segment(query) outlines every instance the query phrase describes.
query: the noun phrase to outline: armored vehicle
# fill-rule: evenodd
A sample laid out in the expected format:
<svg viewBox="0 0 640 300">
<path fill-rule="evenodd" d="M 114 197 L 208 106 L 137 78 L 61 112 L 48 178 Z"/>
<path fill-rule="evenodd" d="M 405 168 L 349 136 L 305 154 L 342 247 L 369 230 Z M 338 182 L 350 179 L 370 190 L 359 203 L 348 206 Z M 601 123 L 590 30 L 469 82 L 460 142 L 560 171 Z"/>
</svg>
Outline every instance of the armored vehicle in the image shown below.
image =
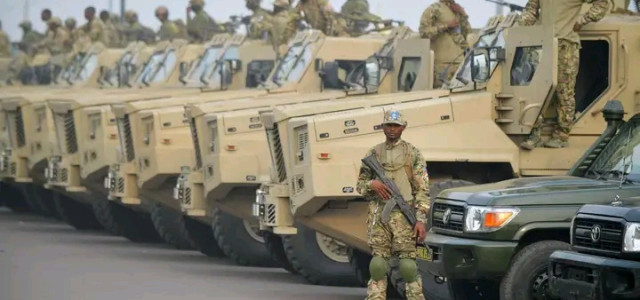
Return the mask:
<svg viewBox="0 0 640 300">
<path fill-rule="evenodd" d="M 213 227 L 217 242 L 229 257 L 233 258 L 237 263 L 256 265 L 267 260 L 268 253 L 262 244 L 267 241 L 255 232 L 258 224 L 250 213 L 254 190 L 269 177 L 268 144 L 260 120 L 259 112 L 271 111 L 275 108 L 301 106 L 317 111 L 332 108 L 364 104 L 376 98 L 349 103 L 351 98 L 362 99 L 361 95 L 387 93 L 400 90 L 410 90 L 411 80 L 419 79 L 422 84 L 415 84 L 414 89 L 425 89 L 431 86 L 430 75 L 432 71 L 430 62 L 433 55 L 427 40 L 417 39 L 415 34 L 406 27 L 397 27 L 387 36 L 386 41 L 379 50 L 351 70 L 345 81 L 346 90 L 338 91 L 343 86 L 335 86 L 325 77 L 325 92 L 296 96 L 276 102 L 261 101 L 264 107 L 230 111 L 212 105 L 187 107 L 187 114 L 190 118 L 196 149 L 195 168 L 185 167 L 176 185 L 176 195 L 186 216 L 209 224 L 214 221 Z M 385 61 L 387 68 L 371 76 L 380 76 L 380 81 L 370 85 L 366 66 L 377 60 Z M 400 64 L 407 58 L 422 60 L 425 64 L 409 67 Z M 333 64 L 346 65 L 344 60 L 323 63 L 327 71 Z M 272 253 L 274 257 L 284 265 L 289 265 L 282 254 Z M 352 284 L 354 280 L 341 280 L 335 276 L 335 281 L 347 285 Z M 247 229 L 238 233 L 237 227 Z"/>
<path fill-rule="evenodd" d="M 584 205 L 571 222 L 571 241 L 572 251 L 556 251 L 551 254 L 548 271 L 549 281 L 549 294 L 558 299 L 567 300 L 574 299 L 599 300 L 636 299 L 640 298 L 640 268 L 638 227 L 640 226 L 640 212 L 638 208 L 638 188 L 632 197 L 622 199 L 617 193 L 612 200 L 604 198 L 605 201 L 611 201 L 611 205 Z M 635 183 L 633 177 L 639 173 L 633 171 L 634 165 L 630 164 L 627 170 L 631 169 L 627 175 L 621 174 L 620 189 L 628 189 L 629 182 L 623 182 L 630 180 Z M 606 196 L 613 196 L 613 192 Z"/>
<path fill-rule="evenodd" d="M 510 14 L 499 24 L 489 24 L 459 69 L 446 94 L 432 100 L 428 91 L 392 105 L 404 114 L 409 124 L 404 133 L 405 138 L 420 149 L 428 164 L 432 196 L 444 188 L 477 183 L 495 182 L 514 177 L 564 174 L 604 129 L 599 115 L 607 99 L 620 98 L 627 109 L 633 111 L 636 86 L 629 78 L 636 70 L 633 60 L 628 59 L 628 41 L 636 38 L 637 17 L 613 14 L 597 23 L 585 26 L 581 32 L 582 43 L 580 67 L 576 89 L 578 118 L 574 122 L 569 146 L 561 149 L 537 148 L 531 151 L 520 150 L 517 145 L 530 133 L 533 122 L 540 117 L 548 119 L 546 125 L 552 125 L 556 67 L 554 60 L 557 46 L 553 37 L 552 14 L 543 15 L 541 24 L 528 27 L 512 27 L 518 15 Z M 367 204 L 354 189 L 361 160 L 368 149 L 383 140 L 379 123 L 390 104 L 347 111 L 315 115 L 311 112 L 290 115 L 286 110 L 275 110 L 273 118 L 263 117 L 264 125 L 277 124 L 277 135 L 274 139 L 271 154 L 278 177 L 258 191 L 256 214 L 260 216 L 264 229 L 285 234 L 284 244 L 292 250 L 287 253 L 311 253 L 306 248 L 314 230 L 335 238 L 358 250 L 352 253 L 367 252 L 366 229 Z M 430 275 L 425 282 L 425 292 L 431 297 L 428 285 L 434 283 Z M 311 265 L 319 260 L 306 255 Z M 305 143 L 298 143 L 306 136 L 312 137 Z M 549 133 L 546 126 L 543 132 L 545 139 Z"/>
<path fill-rule="evenodd" d="M 114 168 L 111 174 L 111 182 L 116 184 L 118 189 L 112 184 L 112 198 L 129 205 L 137 205 L 151 203 L 151 214 L 158 231 L 179 248 L 184 248 L 191 244 L 202 244 L 189 237 L 190 231 L 181 220 L 179 203 L 173 199 L 173 187 L 182 165 L 193 165 L 192 156 L 176 156 L 171 153 L 194 151 L 193 144 L 182 142 L 166 146 L 160 143 L 160 136 L 189 136 L 189 128 L 162 129 L 156 120 L 174 114 L 179 118 L 184 111 L 181 105 L 179 112 L 173 107 L 163 111 L 151 112 L 153 117 L 136 103 L 123 108 L 114 107 L 119 119 L 131 125 L 131 137 L 123 141 L 122 147 L 127 149 L 127 160 Z M 325 37 L 318 31 L 300 31 L 290 42 L 289 51 L 275 68 L 261 88 L 252 90 L 253 96 L 244 91 L 214 98 L 201 105 L 209 107 L 214 111 L 225 111 L 253 108 L 266 107 L 280 103 L 300 102 L 300 93 L 319 92 L 324 87 L 320 76 L 310 69 L 313 61 L 316 71 L 320 71 L 319 64 L 326 61 L 329 66 L 334 60 L 335 72 L 340 68 L 346 73 L 384 43 L 384 39 L 362 39 Z M 212 238 L 210 224 L 191 223 L 209 231 L 209 237 L 206 246 Z M 155 143 L 145 144 L 140 141 L 150 134 L 154 136 Z M 359 47 L 362 51 L 346 51 L 350 47 Z M 169 221 L 171 215 L 175 215 L 178 221 Z M 211 253 L 206 249 L 200 249 L 206 254 Z M 234 98 L 240 100 L 219 102 Z M 235 128 L 241 132 L 246 129 Z M 169 156 L 173 159 L 162 158 Z M 337 61 L 343 64 L 338 66 Z"/>
</svg>

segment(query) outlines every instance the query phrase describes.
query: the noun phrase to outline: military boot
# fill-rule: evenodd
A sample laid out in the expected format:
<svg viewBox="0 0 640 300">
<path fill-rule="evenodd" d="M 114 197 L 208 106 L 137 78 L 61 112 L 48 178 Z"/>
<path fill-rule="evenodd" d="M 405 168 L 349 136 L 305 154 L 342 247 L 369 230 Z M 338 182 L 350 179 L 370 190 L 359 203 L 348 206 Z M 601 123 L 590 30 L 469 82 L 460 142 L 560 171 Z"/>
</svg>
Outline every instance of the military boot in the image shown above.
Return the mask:
<svg viewBox="0 0 640 300">
<path fill-rule="evenodd" d="M 544 143 L 544 147 L 549 148 L 563 148 L 568 146 L 568 141 L 565 141 L 559 138 L 555 137 Z"/>
<path fill-rule="evenodd" d="M 537 147 L 538 147 L 543 144 L 539 135 L 532 134 L 524 141 L 519 144 L 519 146 L 523 149 L 528 150 L 532 150 Z"/>
</svg>

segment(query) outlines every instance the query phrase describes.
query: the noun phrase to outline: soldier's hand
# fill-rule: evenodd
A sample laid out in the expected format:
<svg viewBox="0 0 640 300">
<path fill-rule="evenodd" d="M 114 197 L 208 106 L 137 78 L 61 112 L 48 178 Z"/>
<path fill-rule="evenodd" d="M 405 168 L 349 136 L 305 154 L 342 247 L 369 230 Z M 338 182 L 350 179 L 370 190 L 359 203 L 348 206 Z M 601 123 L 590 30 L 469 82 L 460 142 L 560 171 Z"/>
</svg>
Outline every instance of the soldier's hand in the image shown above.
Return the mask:
<svg viewBox="0 0 640 300">
<path fill-rule="evenodd" d="M 418 237 L 417 238 L 418 243 L 422 244 L 423 243 L 426 236 L 426 232 L 424 223 L 419 221 L 420 222 L 417 222 L 414 228 L 414 236 Z"/>
<path fill-rule="evenodd" d="M 579 32 L 581 29 L 582 25 L 580 23 L 576 22 L 573 27 L 573 31 L 575 32 Z"/>
<path fill-rule="evenodd" d="M 385 200 L 387 200 L 391 198 L 391 190 L 379 180 L 376 179 L 371 181 L 371 189 L 373 190 L 381 197 Z"/>
<path fill-rule="evenodd" d="M 449 29 L 453 29 L 458 27 L 459 25 L 459 21 L 457 20 L 453 20 L 449 22 L 448 21 L 447 25 Z"/>
</svg>

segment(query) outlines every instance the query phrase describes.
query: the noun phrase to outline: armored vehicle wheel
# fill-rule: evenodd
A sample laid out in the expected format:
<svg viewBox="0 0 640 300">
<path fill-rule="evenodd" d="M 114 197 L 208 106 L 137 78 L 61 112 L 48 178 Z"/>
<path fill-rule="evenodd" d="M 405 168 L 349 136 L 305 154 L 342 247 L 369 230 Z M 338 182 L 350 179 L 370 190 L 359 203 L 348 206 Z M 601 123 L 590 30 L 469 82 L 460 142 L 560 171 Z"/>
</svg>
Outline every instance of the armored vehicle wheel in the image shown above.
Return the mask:
<svg viewBox="0 0 640 300">
<path fill-rule="evenodd" d="M 183 218 L 184 226 L 181 228 L 185 230 L 184 235 L 189 237 L 194 243 L 195 248 L 202 253 L 210 257 L 223 257 L 224 255 L 223 251 L 218 245 L 211 227 L 198 221 L 186 216 L 180 216 Z"/>
<path fill-rule="evenodd" d="M 1 197 L 3 197 L 4 205 L 10 209 L 14 212 L 22 213 L 25 212 L 31 212 L 32 210 L 31 206 L 25 201 L 25 197 L 23 193 L 19 189 L 14 186 L 10 185 L 6 183 L 1 183 L 0 188 Z"/>
<path fill-rule="evenodd" d="M 104 197 L 93 201 L 92 206 L 93 211 L 100 223 L 104 226 L 106 230 L 113 234 L 122 236 L 133 242 L 148 243 L 158 243 L 162 241 L 155 229 L 148 214 L 137 212 L 116 202 L 110 201 Z"/>
<path fill-rule="evenodd" d="M 570 250 L 570 244 L 560 241 L 548 240 L 534 243 L 525 247 L 516 254 L 507 273 L 500 284 L 500 299 L 507 300 L 539 300 L 548 299 L 547 291 L 548 285 L 548 275 L 547 273 L 549 256 L 556 250 Z"/>
<path fill-rule="evenodd" d="M 447 180 L 436 182 L 430 185 L 430 205 L 433 206 L 433 203 L 438 194 L 442 191 L 450 188 L 454 188 L 472 185 L 475 185 L 475 183 L 469 181 L 454 179 L 450 180 Z M 426 228 L 428 232 L 431 227 L 431 221 L 430 217 L 427 221 Z"/>
<path fill-rule="evenodd" d="M 212 227 L 215 238 L 223 252 L 237 264 L 245 266 L 278 267 L 281 266 L 272 259 L 270 254 L 264 244 L 265 242 L 258 230 L 247 221 L 231 215 L 214 208 L 212 211 L 213 218 Z"/>
<path fill-rule="evenodd" d="M 285 252 L 283 243 L 281 237 L 269 231 L 262 231 L 261 234 L 264 241 L 265 246 L 270 255 L 272 259 L 276 262 L 283 268 L 289 272 L 293 274 L 297 274 L 287 257 Z"/>
<path fill-rule="evenodd" d="M 57 210 L 62 219 L 70 225 L 79 230 L 89 230 L 102 229 L 89 205 L 77 202 L 66 196 L 58 192 L 52 192 L 53 200 Z"/>
<path fill-rule="evenodd" d="M 54 202 L 52 198 L 52 191 L 46 189 L 40 186 L 34 185 L 24 186 L 24 191 L 25 195 L 33 200 L 29 201 L 33 203 L 38 206 L 37 211 L 43 215 L 49 217 L 53 217 L 57 219 L 61 219 L 61 216 L 59 215 Z"/>
<path fill-rule="evenodd" d="M 360 282 L 356 276 L 349 262 L 348 253 L 348 248 L 345 244 L 300 224 L 296 224 L 298 232 L 296 235 L 288 235 L 283 237 L 283 242 L 287 256 L 292 265 L 295 270 L 312 284 L 335 286 L 361 286 Z"/>
<path fill-rule="evenodd" d="M 151 206 L 151 219 L 156 230 L 162 239 L 169 244 L 180 250 L 192 250 L 196 249 L 194 241 L 189 238 L 186 234 L 186 229 L 184 229 L 184 220 L 180 214 L 168 208 L 154 202 Z"/>
</svg>

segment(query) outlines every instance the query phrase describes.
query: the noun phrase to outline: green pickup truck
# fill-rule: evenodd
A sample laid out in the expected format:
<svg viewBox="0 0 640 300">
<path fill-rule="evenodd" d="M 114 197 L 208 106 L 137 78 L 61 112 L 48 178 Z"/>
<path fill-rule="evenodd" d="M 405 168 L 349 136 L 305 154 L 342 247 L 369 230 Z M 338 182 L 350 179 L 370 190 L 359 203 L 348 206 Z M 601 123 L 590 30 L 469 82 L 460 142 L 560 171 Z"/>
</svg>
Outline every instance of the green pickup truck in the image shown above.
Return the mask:
<svg viewBox="0 0 640 300">
<path fill-rule="evenodd" d="M 602 112 L 608 125 L 603 133 L 565 176 L 518 178 L 495 183 L 447 189 L 438 194 L 432 205 L 431 214 L 431 228 L 424 243 L 431 255 L 431 261 L 421 262 L 420 267 L 424 278 L 446 286 L 453 299 L 500 299 L 504 300 L 553 299 L 549 294 L 548 259 L 555 250 L 569 250 L 571 221 L 579 209 L 585 204 L 608 204 L 616 197 L 627 198 L 640 193 L 640 167 L 631 168 L 636 148 L 640 152 L 640 113 L 626 122 L 622 121 L 623 112 L 622 105 L 616 101 L 610 101 Z M 636 161 L 640 165 L 640 157 Z"/>
</svg>

